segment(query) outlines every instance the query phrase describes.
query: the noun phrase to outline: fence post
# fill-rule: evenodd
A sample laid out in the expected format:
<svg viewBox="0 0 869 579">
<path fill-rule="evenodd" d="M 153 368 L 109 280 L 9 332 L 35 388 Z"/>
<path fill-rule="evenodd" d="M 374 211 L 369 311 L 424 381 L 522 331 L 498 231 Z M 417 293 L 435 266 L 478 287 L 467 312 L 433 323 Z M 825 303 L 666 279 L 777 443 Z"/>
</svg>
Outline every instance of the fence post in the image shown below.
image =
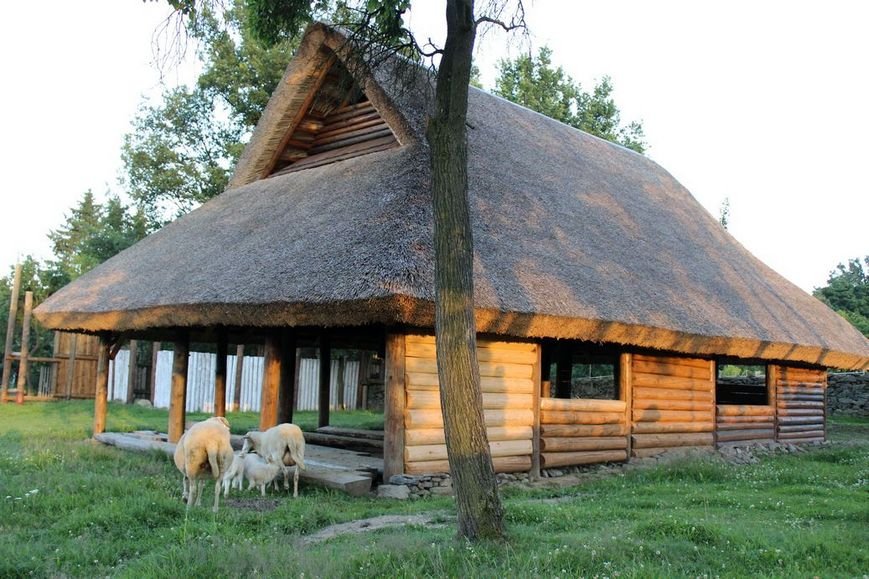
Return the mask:
<svg viewBox="0 0 869 579">
<path fill-rule="evenodd" d="M 19 371 L 17 379 L 17 383 L 16 404 L 23 404 L 24 400 L 25 392 L 28 381 L 29 359 L 29 345 L 32 311 L 33 291 L 27 291 L 25 295 L 23 325 L 19 364 Z"/>
<path fill-rule="evenodd" d="M 75 373 L 78 334 L 71 334 L 70 351 L 67 361 L 66 376 L 66 400 L 70 400 L 71 398 L 72 389 Z"/>
<path fill-rule="evenodd" d="M 7 329 L 5 340 L 2 377 L 0 380 L 0 403 L 4 403 L 7 401 L 8 387 L 11 374 L 12 358 L 12 353 L 17 312 L 18 297 L 20 289 L 21 275 L 21 264 L 16 264 L 14 269 L 12 293 L 10 297 L 9 314 L 7 324 Z"/>
</svg>

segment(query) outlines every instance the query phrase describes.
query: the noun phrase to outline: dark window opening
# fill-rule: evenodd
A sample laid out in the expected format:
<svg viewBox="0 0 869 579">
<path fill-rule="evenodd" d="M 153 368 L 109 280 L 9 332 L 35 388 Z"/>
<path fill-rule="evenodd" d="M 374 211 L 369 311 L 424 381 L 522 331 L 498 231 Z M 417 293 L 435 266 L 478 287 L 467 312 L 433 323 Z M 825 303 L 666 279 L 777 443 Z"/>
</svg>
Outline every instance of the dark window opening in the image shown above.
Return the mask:
<svg viewBox="0 0 869 579">
<path fill-rule="evenodd" d="M 554 343 L 549 354 L 549 366 L 543 371 L 548 370 L 550 383 L 550 397 L 569 399 L 592 399 L 615 400 L 619 399 L 618 380 L 618 354 L 604 351 L 584 343 Z"/>
<path fill-rule="evenodd" d="M 722 360 L 717 363 L 716 390 L 716 404 L 751 405 L 768 405 L 768 391 L 765 365 L 753 365 L 745 364 L 740 361 Z"/>
</svg>

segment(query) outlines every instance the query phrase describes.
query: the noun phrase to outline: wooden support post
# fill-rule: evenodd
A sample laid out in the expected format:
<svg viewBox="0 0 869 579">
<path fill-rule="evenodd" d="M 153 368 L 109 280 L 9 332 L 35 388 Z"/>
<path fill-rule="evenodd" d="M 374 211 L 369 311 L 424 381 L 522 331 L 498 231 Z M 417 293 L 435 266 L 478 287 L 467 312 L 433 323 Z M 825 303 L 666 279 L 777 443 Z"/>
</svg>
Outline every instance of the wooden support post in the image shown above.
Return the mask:
<svg viewBox="0 0 869 579">
<path fill-rule="evenodd" d="M 78 334 L 74 333 L 70 335 L 70 349 L 67 361 L 66 375 L 65 380 L 66 400 L 70 400 L 71 398 L 73 384 L 75 376 L 75 370 L 77 351 Z"/>
<path fill-rule="evenodd" d="M 137 386 L 138 346 L 138 341 L 132 338 L 129 343 L 128 376 L 127 384 L 126 403 L 129 404 L 133 403 L 135 399 L 135 391 Z"/>
<path fill-rule="evenodd" d="M 572 392 L 572 353 L 569 344 L 561 342 L 558 344 L 556 370 L 556 398 L 571 398 Z"/>
<path fill-rule="evenodd" d="M 406 390 L 405 386 L 406 344 L 404 334 L 386 334 L 384 413 L 384 482 L 388 483 L 391 476 L 404 473 L 405 425 Z"/>
<path fill-rule="evenodd" d="M 718 445 L 717 409 L 717 365 L 715 360 L 709 360 L 710 368 L 712 401 L 712 411 L 711 421 L 713 425 L 713 434 L 712 447 L 717 449 Z"/>
<path fill-rule="evenodd" d="M 619 359 L 619 395 L 621 400 L 625 402 L 626 453 L 629 460 L 631 453 L 631 436 L 633 428 L 632 415 L 632 398 L 633 394 L 632 375 L 632 355 L 629 353 L 621 353 Z"/>
<path fill-rule="evenodd" d="M 344 376 L 346 364 L 346 360 L 344 356 L 340 356 L 338 360 L 338 371 L 336 389 L 336 408 L 339 410 L 346 410 L 346 406 L 344 401 L 345 397 L 345 378 Z"/>
<path fill-rule="evenodd" d="M 240 410 L 244 358 L 245 344 L 238 344 L 236 348 L 235 386 L 233 394 L 233 400 L 231 408 L 231 411 L 236 412 Z"/>
<path fill-rule="evenodd" d="M 51 363 L 51 382 L 50 391 L 53 396 L 58 397 L 58 389 L 57 391 L 59 376 L 58 377 L 59 369 L 59 363 L 57 360 Z M 53 334 L 53 357 L 57 359 L 60 342 L 60 332 L 55 331 Z"/>
<path fill-rule="evenodd" d="M 260 430 L 264 431 L 278 424 L 278 404 L 280 388 L 281 370 L 282 365 L 280 336 L 274 332 L 268 334 L 265 339 L 264 368 L 262 386 Z"/>
<path fill-rule="evenodd" d="M 370 352 L 364 351 L 360 353 L 360 359 L 357 383 L 356 409 L 366 409 L 367 404 L 366 395 L 366 385 L 368 373 L 368 366 L 370 358 Z"/>
<path fill-rule="evenodd" d="M 185 331 L 174 343 L 173 361 L 168 428 L 168 441 L 175 444 L 184 433 L 186 417 L 186 396 L 188 372 L 189 336 Z"/>
<path fill-rule="evenodd" d="M 329 425 L 330 415 L 330 384 L 331 362 L 331 346 L 330 337 L 328 331 L 324 330 L 321 334 L 320 338 L 319 359 L 319 392 L 318 415 L 318 427 L 324 427 Z"/>
<path fill-rule="evenodd" d="M 99 339 L 95 395 L 93 429 L 93 435 L 102 434 L 105 430 L 106 426 L 109 367 L 109 355 L 111 344 L 108 336 L 101 335 Z"/>
<path fill-rule="evenodd" d="M 773 440 L 778 440 L 779 413 L 777 405 L 777 391 L 780 373 L 780 366 L 770 363 L 767 367 L 767 387 L 768 403 L 773 411 Z"/>
<path fill-rule="evenodd" d="M 226 395 L 227 373 L 227 352 L 228 348 L 227 337 L 225 330 L 218 333 L 215 372 L 214 397 L 214 415 L 224 417 L 226 414 Z"/>
<path fill-rule="evenodd" d="M 26 389 L 28 381 L 29 365 L 29 346 L 32 314 L 33 294 L 32 290 L 25 293 L 22 335 L 17 383 L 16 403 L 23 404 Z"/>
<path fill-rule="evenodd" d="M 6 332 L 4 349 L 2 378 L 0 378 L 0 403 L 5 403 L 7 400 L 9 381 L 11 376 L 12 358 L 12 354 L 16 323 L 18 297 L 20 289 L 21 273 L 21 265 L 17 263 L 14 270 L 12 292 L 10 298 L 9 313 Z"/>
<path fill-rule="evenodd" d="M 541 443 L 540 436 L 540 401 L 542 394 L 543 377 L 542 362 L 542 344 L 538 344 L 536 348 L 536 358 L 532 372 L 532 379 L 534 383 L 533 412 L 532 441 L 532 463 L 529 475 L 531 479 L 535 480 L 540 478 L 540 469 L 541 465 L 540 456 Z"/>
<path fill-rule="evenodd" d="M 280 370 L 280 384 L 278 414 L 278 423 L 292 423 L 295 403 L 296 389 L 296 357 L 297 343 L 295 331 L 291 329 L 284 329 L 281 334 L 281 354 L 282 360 Z"/>
<path fill-rule="evenodd" d="M 153 342 L 152 345 L 151 357 L 150 376 L 149 397 L 152 407 L 155 401 L 157 378 L 157 368 L 161 343 L 159 342 Z"/>
</svg>

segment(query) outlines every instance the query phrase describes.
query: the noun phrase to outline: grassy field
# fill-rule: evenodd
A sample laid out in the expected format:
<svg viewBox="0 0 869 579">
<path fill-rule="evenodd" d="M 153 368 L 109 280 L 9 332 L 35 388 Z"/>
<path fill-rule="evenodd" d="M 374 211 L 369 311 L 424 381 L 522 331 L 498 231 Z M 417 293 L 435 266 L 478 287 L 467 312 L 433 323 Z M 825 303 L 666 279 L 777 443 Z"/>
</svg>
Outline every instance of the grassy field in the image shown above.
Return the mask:
<svg viewBox="0 0 869 579">
<path fill-rule="evenodd" d="M 450 499 L 436 498 L 407 502 L 355 499 L 303 485 L 298 500 L 278 493 L 261 500 L 251 493 L 226 505 L 214 516 L 207 507 L 186 512 L 180 500 L 180 477 L 166 455 L 127 453 L 90 442 L 91 403 L 71 402 L 0 406 L 0 577 L 32 576 L 205 577 L 243 576 L 390 577 L 462 576 L 483 577 L 629 577 L 698 576 L 860 577 L 869 571 L 869 420 L 853 419 L 833 425 L 834 445 L 804 453 L 769 456 L 757 464 L 736 466 L 712 457 L 638 469 L 560 489 L 510 488 L 504 492 L 510 537 L 507 544 L 470 545 L 454 539 L 454 513 Z M 433 513 L 436 524 L 345 535 L 302 547 L 299 539 L 331 524 L 386 514 Z M 111 405 L 108 424 L 109 430 L 165 429 L 166 411 Z M 337 416 L 349 425 L 377 427 L 377 415 Z M 235 433 L 256 425 L 256 415 L 230 415 Z M 311 427 L 314 416 L 300 415 L 299 421 Z"/>
</svg>

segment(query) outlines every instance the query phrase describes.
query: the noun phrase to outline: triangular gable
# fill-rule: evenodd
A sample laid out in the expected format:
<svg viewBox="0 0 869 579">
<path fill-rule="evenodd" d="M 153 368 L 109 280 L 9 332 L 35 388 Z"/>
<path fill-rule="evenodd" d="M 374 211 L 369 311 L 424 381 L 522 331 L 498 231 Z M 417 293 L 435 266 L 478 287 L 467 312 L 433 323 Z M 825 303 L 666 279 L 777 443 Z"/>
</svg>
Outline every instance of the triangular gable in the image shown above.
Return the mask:
<svg viewBox="0 0 869 579">
<path fill-rule="evenodd" d="M 321 24 L 315 24 L 307 31 L 281 82 L 273 94 L 237 166 L 230 184 L 231 188 L 275 175 L 323 165 L 395 147 L 412 139 L 400 114 L 396 113 L 385 93 L 369 75 L 351 74 L 346 65 L 346 57 L 351 45 L 342 34 Z"/>
</svg>

